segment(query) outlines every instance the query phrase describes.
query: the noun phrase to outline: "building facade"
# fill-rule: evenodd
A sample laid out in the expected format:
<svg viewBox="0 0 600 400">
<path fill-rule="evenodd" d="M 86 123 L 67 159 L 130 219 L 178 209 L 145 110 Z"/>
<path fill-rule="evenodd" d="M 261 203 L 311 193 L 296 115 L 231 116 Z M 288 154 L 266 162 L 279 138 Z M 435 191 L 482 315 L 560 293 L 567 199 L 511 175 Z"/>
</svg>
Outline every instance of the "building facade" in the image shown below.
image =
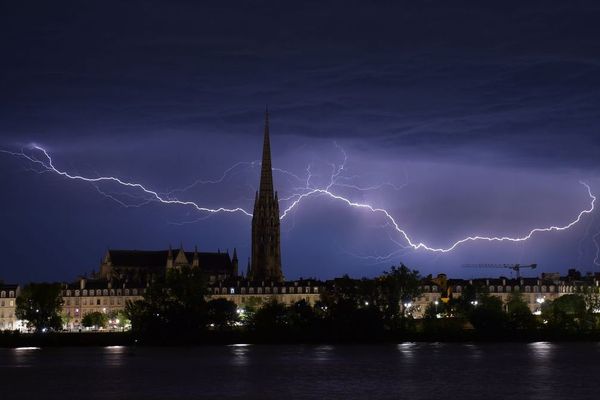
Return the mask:
<svg viewBox="0 0 600 400">
<path fill-rule="evenodd" d="M 208 290 L 208 299 L 212 299 L 223 298 L 233 302 L 241 309 L 250 306 L 260 306 L 260 305 L 274 300 L 283 304 L 290 305 L 303 300 L 312 305 L 319 301 L 321 295 L 325 289 L 323 283 L 315 280 L 301 280 L 290 282 L 262 282 L 258 284 L 247 280 L 239 280 L 235 282 L 222 283 L 217 286 L 210 287 Z"/>
<path fill-rule="evenodd" d="M 16 299 L 20 293 L 20 287 L 16 284 L 0 284 L 0 330 L 20 330 L 22 327 L 22 323 L 17 318 L 15 314 L 16 308 Z"/>
<path fill-rule="evenodd" d="M 103 279 L 95 280 L 90 280 L 82 278 L 77 282 L 64 285 L 61 293 L 63 302 L 62 315 L 64 323 L 64 328 L 68 330 L 77 330 L 82 329 L 82 318 L 86 315 L 95 312 L 100 312 L 112 316 L 116 315 L 119 311 L 124 311 L 127 303 L 143 299 L 146 289 L 144 286 L 129 285 L 125 283 L 116 283 L 116 281 L 108 281 Z"/>
<path fill-rule="evenodd" d="M 447 279 L 446 274 L 439 274 L 436 278 L 429 277 L 424 279 L 421 286 L 421 294 L 411 305 L 413 316 L 420 318 L 429 304 L 446 303 L 451 299 L 459 299 L 467 286 L 472 286 L 477 293 L 485 293 L 498 298 L 505 304 L 510 296 L 515 293 L 520 293 L 532 313 L 539 315 L 543 304 L 547 301 L 552 301 L 564 295 L 582 293 L 590 293 L 600 297 L 600 276 L 589 276 L 583 280 L 574 270 L 570 270 L 569 275 L 561 277 L 559 273 L 543 273 L 539 277 L 512 279 L 503 277 L 499 278 L 457 279 Z"/>
</svg>

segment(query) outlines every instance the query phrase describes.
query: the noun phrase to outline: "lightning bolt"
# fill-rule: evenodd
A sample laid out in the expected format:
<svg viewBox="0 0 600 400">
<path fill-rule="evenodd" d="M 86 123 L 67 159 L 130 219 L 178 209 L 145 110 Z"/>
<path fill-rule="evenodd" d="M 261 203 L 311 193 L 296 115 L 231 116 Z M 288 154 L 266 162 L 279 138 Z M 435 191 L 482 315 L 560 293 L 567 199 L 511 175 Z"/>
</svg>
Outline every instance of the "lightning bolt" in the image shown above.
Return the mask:
<svg viewBox="0 0 600 400">
<path fill-rule="evenodd" d="M 294 193 L 286 197 L 282 197 L 279 201 L 291 201 L 279 218 L 283 220 L 307 198 L 319 196 L 324 196 L 353 208 L 366 211 L 383 216 L 396 233 L 407 244 L 402 246 L 401 250 L 409 249 L 426 251 L 436 253 L 447 253 L 468 242 L 484 241 L 489 242 L 523 242 L 528 240 L 537 233 L 561 231 L 567 230 L 577 224 L 585 215 L 594 212 L 596 198 L 593 194 L 589 185 L 584 182 L 579 182 L 584 186 L 591 201 L 589 207 L 579 212 L 575 218 L 567 224 L 560 226 L 554 225 L 546 227 L 531 229 L 526 235 L 513 237 L 507 236 L 469 236 L 459 240 L 446 247 L 433 247 L 425 243 L 413 240 L 386 209 L 380 208 L 367 203 L 358 202 L 333 192 L 333 188 L 337 186 L 349 186 L 359 190 L 369 190 L 369 187 L 362 188 L 356 185 L 340 183 L 339 179 L 347 181 L 350 177 L 343 177 L 348 157 L 344 149 L 335 143 L 336 147 L 340 150 L 343 156 L 343 160 L 339 165 L 331 164 L 331 173 L 328 185 L 319 187 L 312 184 L 313 173 L 309 164 L 306 169 L 306 180 L 288 171 L 278 169 L 278 171 L 288 175 L 298 181 L 304 182 L 305 186 L 295 189 Z M 41 160 L 31 155 L 26 154 L 23 150 L 19 153 L 1 150 L 1 152 L 24 158 L 46 171 L 51 172 L 68 179 L 82 181 L 94 184 L 104 182 L 110 182 L 138 190 L 149 196 L 151 201 L 157 201 L 164 204 L 173 204 L 192 207 L 198 211 L 214 214 L 219 212 L 240 213 L 252 217 L 251 213 L 240 207 L 232 208 L 208 208 L 191 201 L 183 201 L 172 198 L 166 198 L 161 194 L 138 183 L 125 181 L 119 178 L 110 176 L 103 176 L 92 178 L 79 175 L 74 175 L 56 168 L 50 155 L 45 149 L 34 144 L 32 148 L 44 154 L 45 160 Z M 226 171 L 219 180 L 224 180 L 231 171 L 244 163 L 237 163 Z M 202 182 L 198 181 L 181 190 L 186 190 Z M 597 256 L 595 262 L 598 261 L 600 249 L 597 244 Z"/>
<path fill-rule="evenodd" d="M 24 158 L 35 164 L 40 166 L 47 171 L 52 172 L 58 175 L 72 180 L 88 182 L 93 184 L 103 182 L 110 182 L 118 184 L 122 186 L 137 189 L 150 196 L 153 201 L 157 201 L 164 204 L 173 204 L 185 206 L 190 206 L 201 212 L 216 213 L 222 212 L 233 213 L 242 213 L 248 216 L 252 216 L 252 214 L 240 207 L 232 208 L 221 207 L 217 208 L 210 208 L 201 206 L 192 201 L 186 201 L 170 198 L 165 198 L 155 191 L 147 188 L 143 184 L 125 181 L 119 178 L 111 176 L 103 176 L 92 178 L 79 175 L 73 175 L 65 171 L 61 171 L 55 167 L 52 159 L 48 152 L 43 148 L 37 145 L 33 145 L 32 148 L 39 151 L 45 156 L 46 160 L 41 160 L 22 151 L 19 153 L 2 150 L 2 152 L 10 154 Z"/>
</svg>

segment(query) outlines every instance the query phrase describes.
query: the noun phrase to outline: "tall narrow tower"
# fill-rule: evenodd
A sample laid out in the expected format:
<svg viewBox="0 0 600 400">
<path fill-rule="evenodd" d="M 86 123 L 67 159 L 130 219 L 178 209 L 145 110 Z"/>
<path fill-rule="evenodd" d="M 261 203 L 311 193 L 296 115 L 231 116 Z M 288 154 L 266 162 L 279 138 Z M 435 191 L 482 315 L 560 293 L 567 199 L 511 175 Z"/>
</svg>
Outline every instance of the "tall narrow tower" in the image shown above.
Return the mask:
<svg viewBox="0 0 600 400">
<path fill-rule="evenodd" d="M 279 208 L 277 192 L 274 192 L 271 159 L 269 131 L 269 116 L 267 110 L 265 114 L 265 122 L 261 174 L 259 190 L 256 194 L 252 222 L 252 258 L 249 279 L 254 280 L 274 281 L 278 282 L 284 280 L 281 265 Z"/>
</svg>

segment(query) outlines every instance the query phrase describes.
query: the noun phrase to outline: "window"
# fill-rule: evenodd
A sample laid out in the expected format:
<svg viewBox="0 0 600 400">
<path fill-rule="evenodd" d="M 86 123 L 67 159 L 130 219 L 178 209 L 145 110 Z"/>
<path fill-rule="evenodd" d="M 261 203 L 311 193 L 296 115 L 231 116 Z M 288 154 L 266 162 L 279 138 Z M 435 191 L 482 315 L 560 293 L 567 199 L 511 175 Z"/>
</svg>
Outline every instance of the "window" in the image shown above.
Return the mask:
<svg viewBox="0 0 600 400">
<path fill-rule="evenodd" d="M 133 289 L 132 291 L 132 295 L 135 296 L 139 295 L 138 294 L 138 290 L 137 289 Z"/>
<path fill-rule="evenodd" d="M 489 292 L 491 293 L 495 292 L 495 287 L 493 286 L 489 286 Z"/>
<path fill-rule="evenodd" d="M 278 293 L 278 288 L 276 287 L 273 288 L 273 293 L 276 294 Z"/>
<path fill-rule="evenodd" d="M 0 291 L 0 297 L 5 298 L 6 296 L 6 291 L 2 291 L 1 293 Z"/>
<path fill-rule="evenodd" d="M 537 293 L 538 291 L 539 293 L 539 288 L 537 285 L 533 287 L 533 291 Z"/>
<path fill-rule="evenodd" d="M 129 296 L 130 294 L 130 293 L 129 289 L 126 289 L 124 290 L 125 296 Z"/>
<path fill-rule="evenodd" d="M 101 301 L 98 297 L 98 299 L 96 299 L 96 305 L 101 305 Z"/>
<path fill-rule="evenodd" d="M 257 290 L 258 295 L 259 294 L 262 294 L 262 287 L 259 287 Z"/>
<path fill-rule="evenodd" d="M 294 287 L 290 287 L 289 289 L 289 293 L 293 294 L 294 292 Z"/>
<path fill-rule="evenodd" d="M 75 291 L 75 296 L 80 296 L 80 291 L 78 290 Z"/>
<path fill-rule="evenodd" d="M 246 288 L 244 287 L 241 288 L 241 293 L 244 294 L 246 293 Z"/>
<path fill-rule="evenodd" d="M 117 296 L 121 296 L 122 294 L 122 290 L 121 289 L 117 289 Z"/>
<path fill-rule="evenodd" d="M 318 287 L 314 287 L 313 293 L 314 291 L 314 293 L 318 293 Z"/>
<path fill-rule="evenodd" d="M 115 290 L 113 289 L 110 290 L 110 295 L 113 296 L 115 295 Z"/>
<path fill-rule="evenodd" d="M 503 287 L 499 285 L 497 288 L 497 292 L 500 293 L 504 292 L 503 291 Z"/>
<path fill-rule="evenodd" d="M 437 286 L 433 285 L 435 286 L 432 286 L 431 291 L 433 292 L 437 292 Z"/>
<path fill-rule="evenodd" d="M 235 289 L 234 288 L 230 288 L 230 294 L 235 294 Z"/>
<path fill-rule="evenodd" d="M 506 286 L 506 292 L 510 292 L 511 290 L 511 286 Z"/>
<path fill-rule="evenodd" d="M 268 287 L 265 287 L 265 293 L 270 293 L 271 290 L 270 289 L 272 288 Z"/>
<path fill-rule="evenodd" d="M 249 294 L 254 294 L 254 288 L 249 288 Z"/>
<path fill-rule="evenodd" d="M 529 286 L 525 286 L 525 291 L 526 293 L 530 293 L 531 291 L 531 287 Z"/>
<path fill-rule="evenodd" d="M 103 290 L 103 295 L 106 296 L 108 295 L 108 290 L 106 289 Z"/>
<path fill-rule="evenodd" d="M 83 291 L 83 294 L 81 295 L 86 296 L 88 295 L 88 292 L 85 288 Z"/>
<path fill-rule="evenodd" d="M 69 290 L 66 291 L 66 296 L 71 296 L 71 291 Z"/>
<path fill-rule="evenodd" d="M 286 293 L 286 288 L 284 287 L 281 288 L 281 293 L 284 294 Z"/>
</svg>

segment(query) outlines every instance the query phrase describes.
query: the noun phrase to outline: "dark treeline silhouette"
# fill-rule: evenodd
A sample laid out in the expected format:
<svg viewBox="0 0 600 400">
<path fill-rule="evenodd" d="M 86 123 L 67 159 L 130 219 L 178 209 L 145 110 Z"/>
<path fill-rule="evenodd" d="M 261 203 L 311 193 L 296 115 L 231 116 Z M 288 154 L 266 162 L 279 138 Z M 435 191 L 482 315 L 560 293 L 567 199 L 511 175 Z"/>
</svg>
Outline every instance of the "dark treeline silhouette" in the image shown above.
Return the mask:
<svg viewBox="0 0 600 400">
<path fill-rule="evenodd" d="M 131 320 L 132 332 L 110 333 L 118 343 L 140 343 L 174 345 L 186 343 L 208 343 L 355 342 L 394 342 L 410 340 L 435 341 L 497 340 L 598 340 L 600 336 L 600 298 L 597 286 L 581 286 L 578 293 L 562 295 L 555 300 L 542 302 L 540 315 L 533 315 L 520 292 L 511 292 L 504 300 L 487 292 L 487 286 L 466 285 L 458 296 L 438 299 L 421 309 L 413 303 L 421 296 L 422 280 L 418 272 L 401 265 L 373 278 L 355 279 L 345 276 L 327 282 L 319 300 L 312 304 L 304 300 L 288 305 L 276 301 L 260 302 L 261 296 L 247 296 L 243 308 L 224 298 L 207 296 L 207 278 L 196 268 L 185 268 L 169 271 L 164 279 L 155 281 L 146 291 L 143 300 L 127 303 L 125 312 L 116 316 L 120 321 Z M 84 340 L 78 338 L 86 335 L 50 333 L 61 330 L 60 311 L 62 302 L 59 284 L 31 284 L 26 286 L 17 301 L 17 313 L 36 332 L 45 334 L 26 337 L 15 332 L 6 332 L 0 335 L 0 343 L 23 344 L 34 339 L 45 344 L 93 344 L 100 340 L 104 344 L 105 337 L 91 335 Z M 84 326 L 104 326 L 107 315 L 93 313 L 84 317 Z"/>
<path fill-rule="evenodd" d="M 600 306 L 597 295 L 592 292 L 566 295 L 542 305 L 542 315 L 533 315 L 519 292 L 511 293 L 506 302 L 487 293 L 485 288 L 468 285 L 459 297 L 429 304 L 418 319 L 412 314 L 418 310 L 411 304 L 420 294 L 421 277 L 418 272 L 401 265 L 371 279 L 355 279 L 345 276 L 329 282 L 320 300 L 313 305 L 304 300 L 288 305 L 273 300 L 265 303 L 248 302 L 240 309 L 232 302 L 222 298 L 212 299 L 204 297 L 206 283 L 203 276 L 193 269 L 184 269 L 171 272 L 164 282 L 155 283 L 148 291 L 144 300 L 129 304 L 126 311 L 132 322 L 133 335 L 147 342 L 162 343 L 243 341 L 248 342 L 335 342 L 425 340 L 522 340 L 591 338 L 600 335 Z"/>
</svg>

